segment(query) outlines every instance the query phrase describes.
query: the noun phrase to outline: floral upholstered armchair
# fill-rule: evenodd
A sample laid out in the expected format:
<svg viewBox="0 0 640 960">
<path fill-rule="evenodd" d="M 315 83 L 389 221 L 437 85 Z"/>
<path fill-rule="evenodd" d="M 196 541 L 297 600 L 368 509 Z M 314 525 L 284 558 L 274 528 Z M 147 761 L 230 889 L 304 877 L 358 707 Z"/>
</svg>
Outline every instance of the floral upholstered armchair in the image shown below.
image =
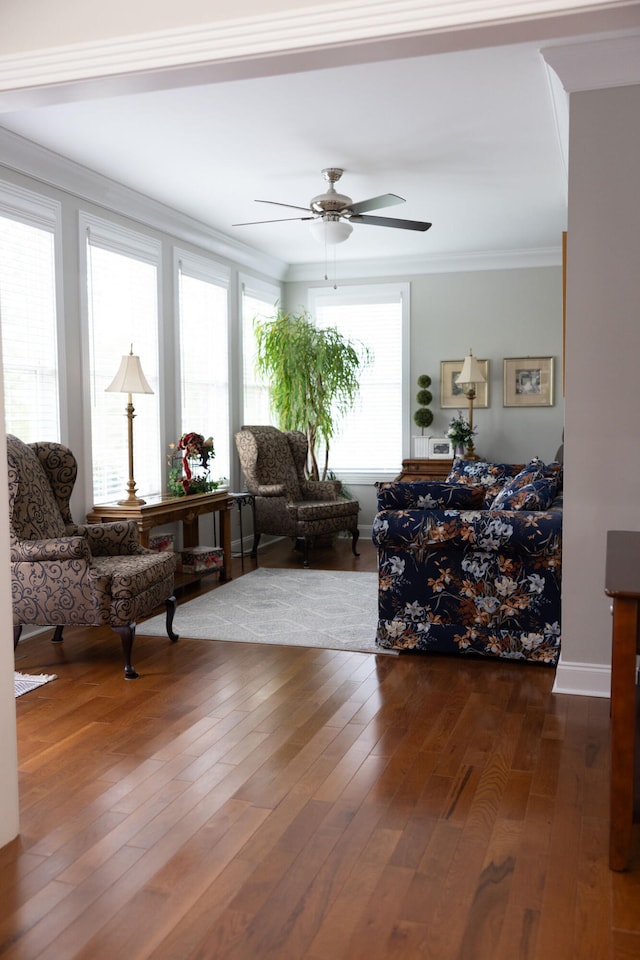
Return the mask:
<svg viewBox="0 0 640 960">
<path fill-rule="evenodd" d="M 14 632 L 14 648 L 18 644 L 23 624 L 56 627 L 53 639 L 60 642 L 64 625 L 109 625 L 121 637 L 126 679 L 138 677 L 130 661 L 136 622 L 164 602 L 167 607 L 167 633 L 172 641 L 178 639 L 172 628 L 176 602 L 173 594 L 174 554 L 153 552 L 139 545 L 137 524 L 131 520 L 92 525 L 75 525 L 70 514 L 69 502 L 77 474 L 77 462 L 71 451 L 61 444 L 48 442 L 26 444 L 15 436 L 7 435 L 10 530 L 10 551 Z"/>
<path fill-rule="evenodd" d="M 261 533 L 289 537 L 303 542 L 304 566 L 308 566 L 309 544 L 318 536 L 348 530 L 352 537 L 352 553 L 357 556 L 356 546 L 359 535 L 358 522 L 359 504 L 357 500 L 341 498 L 339 494 L 340 484 L 336 481 L 309 481 L 304 477 L 308 446 L 306 435 L 299 431 L 281 431 L 271 426 L 243 426 L 235 437 L 236 445 L 248 492 L 255 496 L 255 525 L 252 555 L 255 557 Z"/>
<path fill-rule="evenodd" d="M 447 482 L 383 483 L 378 490 L 378 512 L 374 520 L 373 541 L 378 548 L 379 574 L 379 616 L 376 639 L 379 646 L 403 651 L 472 654 L 556 665 L 560 651 L 562 522 L 561 473 L 553 466 L 534 461 L 523 468 L 491 465 L 484 473 L 480 464 L 469 466 L 466 477 L 459 461 Z"/>
</svg>

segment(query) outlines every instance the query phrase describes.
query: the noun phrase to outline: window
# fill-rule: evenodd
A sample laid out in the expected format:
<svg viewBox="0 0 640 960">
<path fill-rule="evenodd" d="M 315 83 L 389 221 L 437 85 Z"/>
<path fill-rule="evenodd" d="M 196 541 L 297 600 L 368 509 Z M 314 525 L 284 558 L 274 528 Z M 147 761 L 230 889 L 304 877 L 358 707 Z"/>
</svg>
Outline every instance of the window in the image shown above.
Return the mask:
<svg viewBox="0 0 640 960">
<path fill-rule="evenodd" d="M 369 349 L 372 360 L 361 376 L 359 397 L 352 411 L 340 421 L 330 449 L 329 466 L 340 478 L 354 482 L 372 482 L 397 475 L 408 440 L 408 370 L 409 284 L 347 286 L 338 290 L 316 289 L 310 291 L 310 314 L 321 327 L 335 326 L 348 339 L 364 344 Z"/>
<path fill-rule="evenodd" d="M 181 392 L 181 433 L 194 432 L 213 437 L 215 454 L 210 473 L 212 480 L 230 477 L 229 349 L 228 344 L 228 290 L 230 273 L 226 268 L 211 261 L 176 251 L 179 281 L 179 317 Z"/>
<path fill-rule="evenodd" d="M 266 382 L 258 377 L 255 370 L 256 354 L 256 345 L 253 328 L 254 318 L 268 319 L 276 315 L 280 291 L 271 285 L 261 284 L 254 280 L 247 279 L 242 281 L 242 346 L 243 368 L 243 407 L 242 424 L 274 424 L 273 417 L 270 409 L 269 388 Z"/>
<path fill-rule="evenodd" d="M 59 228 L 59 204 L 8 184 L 0 184 L 0 324 L 1 328 L 6 430 L 27 442 L 42 440 L 60 441 L 60 410 L 56 305 L 56 232 Z"/>
<path fill-rule="evenodd" d="M 131 351 L 139 356 L 142 369 L 154 394 L 134 394 L 132 398 L 135 414 L 133 425 L 134 473 L 138 495 L 144 497 L 162 490 L 159 410 L 158 303 L 158 267 L 161 245 L 151 238 L 83 214 L 81 220 L 86 240 L 87 307 L 93 478 L 93 499 L 96 504 L 108 502 L 125 497 L 128 478 L 128 435 L 126 413 L 128 395 L 105 392 L 118 370 L 122 356 Z"/>
</svg>

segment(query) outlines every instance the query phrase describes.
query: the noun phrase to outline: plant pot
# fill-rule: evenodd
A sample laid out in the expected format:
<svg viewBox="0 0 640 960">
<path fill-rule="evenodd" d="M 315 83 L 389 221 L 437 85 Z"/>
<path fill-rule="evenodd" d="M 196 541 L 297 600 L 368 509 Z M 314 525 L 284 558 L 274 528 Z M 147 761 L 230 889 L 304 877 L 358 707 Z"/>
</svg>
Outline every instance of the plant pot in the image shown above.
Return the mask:
<svg viewBox="0 0 640 960">
<path fill-rule="evenodd" d="M 416 459 L 426 459 L 429 455 L 429 436 L 413 436 L 413 454 Z"/>
</svg>

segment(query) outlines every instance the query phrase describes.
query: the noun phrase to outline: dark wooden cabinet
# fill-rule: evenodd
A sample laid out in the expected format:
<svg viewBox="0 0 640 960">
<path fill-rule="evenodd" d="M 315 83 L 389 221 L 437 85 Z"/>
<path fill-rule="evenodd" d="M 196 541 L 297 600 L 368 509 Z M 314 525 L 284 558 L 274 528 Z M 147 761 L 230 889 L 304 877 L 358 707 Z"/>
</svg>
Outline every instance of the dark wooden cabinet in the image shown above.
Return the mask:
<svg viewBox="0 0 640 960">
<path fill-rule="evenodd" d="M 398 481 L 429 480 L 445 481 L 451 469 L 453 463 L 453 459 L 406 459 L 402 461 L 402 468 L 401 473 L 394 479 Z"/>
</svg>

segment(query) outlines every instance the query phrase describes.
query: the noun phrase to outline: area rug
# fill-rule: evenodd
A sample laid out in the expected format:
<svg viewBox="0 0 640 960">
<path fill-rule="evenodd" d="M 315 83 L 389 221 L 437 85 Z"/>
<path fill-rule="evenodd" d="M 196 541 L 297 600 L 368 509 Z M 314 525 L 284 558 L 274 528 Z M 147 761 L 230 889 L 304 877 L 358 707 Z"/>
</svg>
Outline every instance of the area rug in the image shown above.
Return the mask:
<svg viewBox="0 0 640 960">
<path fill-rule="evenodd" d="M 36 688 L 56 679 L 58 675 L 30 675 L 22 674 L 18 672 L 14 672 L 14 685 L 15 697 L 17 698 Z"/>
<path fill-rule="evenodd" d="M 193 639 L 233 641 L 315 647 L 379 654 L 386 653 L 374 644 L 377 619 L 377 574 L 307 569 L 258 568 L 197 598 L 178 605 L 173 626 L 180 636 Z M 161 615 L 137 625 L 136 632 L 140 635 L 162 636 L 165 632 L 165 616 Z"/>
</svg>

